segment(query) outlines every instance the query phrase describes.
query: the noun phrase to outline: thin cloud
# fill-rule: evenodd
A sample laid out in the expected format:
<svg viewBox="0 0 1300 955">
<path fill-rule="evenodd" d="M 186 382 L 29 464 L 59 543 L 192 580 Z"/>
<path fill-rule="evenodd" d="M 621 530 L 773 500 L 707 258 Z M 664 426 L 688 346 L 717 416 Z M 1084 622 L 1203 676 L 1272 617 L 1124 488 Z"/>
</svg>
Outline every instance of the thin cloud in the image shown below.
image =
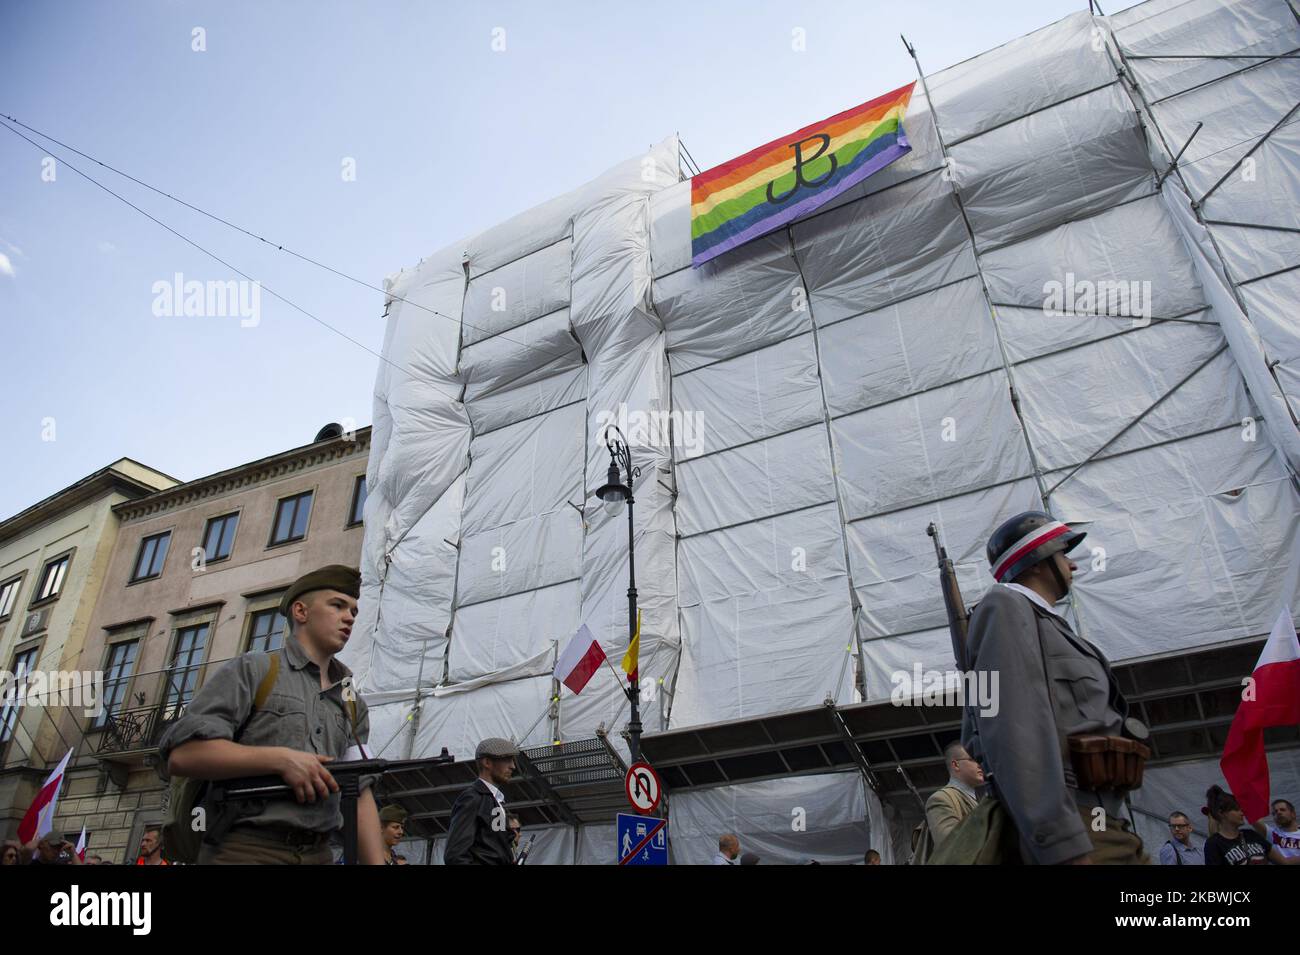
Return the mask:
<svg viewBox="0 0 1300 955">
<path fill-rule="evenodd" d="M 11 278 L 15 276 L 15 272 L 8 256 L 0 252 L 0 275 L 4 275 Z"/>
</svg>

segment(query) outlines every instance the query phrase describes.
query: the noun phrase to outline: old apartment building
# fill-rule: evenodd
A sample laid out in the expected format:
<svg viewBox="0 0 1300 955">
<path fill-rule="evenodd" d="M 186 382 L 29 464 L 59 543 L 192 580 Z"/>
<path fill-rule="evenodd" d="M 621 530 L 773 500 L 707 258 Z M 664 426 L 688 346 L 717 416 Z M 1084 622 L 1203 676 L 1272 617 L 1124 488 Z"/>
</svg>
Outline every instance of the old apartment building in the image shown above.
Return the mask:
<svg viewBox="0 0 1300 955">
<path fill-rule="evenodd" d="M 120 525 L 114 507 L 178 484 L 176 479 L 124 457 L 0 523 L 0 667 L 13 674 L 77 669 L 94 604 L 105 576 Z M 20 706 L 16 696 L 0 701 L 0 833 L 10 838 L 51 767 L 57 764 L 75 740 L 69 740 L 57 724 L 56 712 L 40 706 Z M 4 687 L 13 690 L 16 680 Z"/>
<path fill-rule="evenodd" d="M 103 713 L 87 719 L 76 709 L 62 712 L 60 731 L 77 745 L 55 828 L 76 833 L 85 825 L 90 849 L 111 862 L 131 862 L 145 827 L 162 821 L 163 786 L 155 767 L 156 744 L 210 674 L 223 662 L 247 651 L 279 647 L 285 637 L 285 621 L 276 608 L 284 588 L 304 571 L 329 563 L 359 564 L 370 428 L 347 433 L 328 425 L 311 444 L 128 501 L 114 508 L 121 525 L 86 632 L 79 668 L 104 672 Z"/>
</svg>

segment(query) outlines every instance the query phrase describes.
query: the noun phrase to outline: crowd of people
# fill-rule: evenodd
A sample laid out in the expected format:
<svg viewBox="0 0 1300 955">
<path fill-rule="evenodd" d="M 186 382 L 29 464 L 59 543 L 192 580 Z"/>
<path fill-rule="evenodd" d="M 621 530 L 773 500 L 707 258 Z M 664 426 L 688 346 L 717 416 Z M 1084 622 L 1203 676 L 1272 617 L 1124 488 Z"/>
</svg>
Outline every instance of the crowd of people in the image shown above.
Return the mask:
<svg viewBox="0 0 1300 955">
<path fill-rule="evenodd" d="M 1169 839 L 1158 848 L 1160 865 L 1203 865 L 1300 864 L 1300 828 L 1293 803 L 1283 797 L 1272 800 L 1270 817 L 1248 825 L 1237 799 L 1216 784 L 1208 789 L 1203 814 L 1208 834 L 1202 839 L 1195 834 L 1191 815 L 1179 810 L 1168 815 Z M 527 861 L 520 818 L 506 809 L 504 789 L 516 770 L 517 749 L 507 740 L 495 738 L 482 741 L 476 752 L 477 779 L 460 793 L 454 805 L 442 862 L 448 865 L 522 865 Z M 979 805 L 985 782 L 983 769 L 956 740 L 943 751 L 950 778 L 926 800 L 924 821 L 913 831 L 910 864 L 926 864 Z M 98 852 L 79 857 L 72 842 L 47 835 L 24 845 L 12 839 L 0 845 L 0 865 L 40 864 L 109 865 Z M 385 865 L 408 865 L 408 858 L 397 850 L 406 837 L 407 812 L 398 805 L 387 805 L 378 812 Z M 711 865 L 756 865 L 761 861 L 757 854 L 743 850 L 737 833 L 721 834 Z M 143 833 L 134 865 L 168 865 L 160 830 L 152 827 Z M 862 865 L 882 865 L 881 854 L 874 848 L 866 850 Z M 813 858 L 787 859 L 804 864 L 820 864 Z M 338 845 L 332 847 L 333 861 L 342 862 Z"/>
<path fill-rule="evenodd" d="M 1191 816 L 1179 809 L 1168 814 L 1169 839 L 1158 848 L 1158 865 L 1205 865 L 1300 864 L 1300 829 L 1292 802 L 1280 797 L 1271 802 L 1271 815 L 1248 825 L 1238 800 L 1217 784 L 1207 788 L 1206 803 L 1199 813 L 1204 816 L 1207 833 L 1203 839 L 1195 835 Z M 949 775 L 948 782 L 929 797 L 925 805 L 925 819 L 913 831 L 910 864 L 927 864 L 966 819 L 976 812 L 985 778 L 983 769 L 958 740 L 945 747 L 944 756 Z"/>
<path fill-rule="evenodd" d="M 0 865 L 114 865 L 98 853 L 87 853 L 83 848 L 80 852 L 71 841 L 51 835 L 46 835 L 33 839 L 25 845 L 16 840 L 7 840 L 0 844 Z M 171 865 L 165 856 L 161 831 L 156 828 L 149 828 L 143 833 L 134 865 Z"/>
<path fill-rule="evenodd" d="M 1087 535 L 1045 513 L 1031 510 L 1002 523 L 987 543 L 986 554 L 995 583 L 970 616 L 968 635 L 954 625 L 954 651 L 965 674 L 992 676 L 1001 693 L 995 707 L 963 706 L 962 735 L 943 752 L 950 779 L 926 801 L 924 820 L 913 833 L 910 862 L 917 864 L 1149 864 L 1152 860 L 1132 822 L 1125 796 L 1141 782 L 1148 730 L 1131 713 L 1103 651 L 1074 632 L 1061 609 L 1077 567 L 1068 555 Z M 159 864 L 166 857 L 182 864 L 326 864 L 339 861 L 338 834 L 343 827 L 339 784 L 329 764 L 368 757 L 369 711 L 339 659 L 356 617 L 361 581 L 357 569 L 332 564 L 306 574 L 288 587 L 279 606 L 291 629 L 279 651 L 245 654 L 225 664 L 205 683 L 159 743 L 160 768 L 172 786 L 164 832 L 146 832 L 136 864 Z M 1190 817 L 1180 810 L 1169 815 L 1170 839 L 1156 851 L 1163 864 L 1235 865 L 1300 863 L 1300 833 L 1290 801 L 1274 800 L 1271 820 L 1247 821 L 1234 795 L 1215 785 L 1206 792 L 1207 835 L 1203 845 L 1193 845 Z M 518 818 L 507 809 L 504 791 L 516 769 L 517 745 L 506 738 L 481 740 L 475 752 L 476 778 L 455 798 L 443 858 L 446 865 L 509 865 L 526 863 Z M 378 807 L 373 777 L 361 776 L 357 802 L 357 861 L 367 864 L 406 864 L 397 847 L 404 839 L 406 815 L 399 806 Z M 292 798 L 206 806 L 212 821 L 198 837 L 188 829 L 191 813 L 201 804 L 204 781 L 277 775 Z M 5 844 L 4 863 L 82 864 L 68 843 L 47 837 L 31 845 Z M 733 832 L 720 836 L 714 865 L 758 864 Z M 863 863 L 880 864 L 880 852 L 870 849 Z"/>
</svg>

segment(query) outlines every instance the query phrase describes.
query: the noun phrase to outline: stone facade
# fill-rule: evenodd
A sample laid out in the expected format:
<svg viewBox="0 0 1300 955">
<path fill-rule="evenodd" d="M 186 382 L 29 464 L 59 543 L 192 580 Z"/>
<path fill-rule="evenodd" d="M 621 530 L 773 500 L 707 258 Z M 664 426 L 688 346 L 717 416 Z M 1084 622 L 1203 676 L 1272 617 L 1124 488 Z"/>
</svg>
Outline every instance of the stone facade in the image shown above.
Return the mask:
<svg viewBox="0 0 1300 955">
<path fill-rule="evenodd" d="M 178 484 L 176 479 L 125 457 L 0 523 L 0 668 L 12 674 L 20 668 L 44 674 L 78 669 L 93 607 L 105 576 L 120 524 L 113 507 Z M 0 700 L 0 833 L 11 838 L 42 782 L 75 741 L 59 733 L 62 706 L 20 704 L 16 696 L 7 704 Z M 16 679 L 3 684 L 5 693 L 18 691 Z M 76 681 L 65 686 L 77 690 Z"/>
</svg>

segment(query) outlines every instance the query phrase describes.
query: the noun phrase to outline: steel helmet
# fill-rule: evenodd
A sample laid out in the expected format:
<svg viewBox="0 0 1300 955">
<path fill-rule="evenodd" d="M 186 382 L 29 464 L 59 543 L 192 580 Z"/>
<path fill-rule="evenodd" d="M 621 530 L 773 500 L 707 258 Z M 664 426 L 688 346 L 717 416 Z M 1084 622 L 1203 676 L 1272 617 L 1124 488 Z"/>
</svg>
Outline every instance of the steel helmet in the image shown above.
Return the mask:
<svg viewBox="0 0 1300 955">
<path fill-rule="evenodd" d="M 1086 533 L 1079 531 L 1041 511 L 1026 511 L 1004 522 L 995 531 L 989 540 L 986 551 L 992 574 L 998 582 L 1012 581 L 1025 571 L 1058 552 L 1067 553 L 1084 540 Z"/>
</svg>

